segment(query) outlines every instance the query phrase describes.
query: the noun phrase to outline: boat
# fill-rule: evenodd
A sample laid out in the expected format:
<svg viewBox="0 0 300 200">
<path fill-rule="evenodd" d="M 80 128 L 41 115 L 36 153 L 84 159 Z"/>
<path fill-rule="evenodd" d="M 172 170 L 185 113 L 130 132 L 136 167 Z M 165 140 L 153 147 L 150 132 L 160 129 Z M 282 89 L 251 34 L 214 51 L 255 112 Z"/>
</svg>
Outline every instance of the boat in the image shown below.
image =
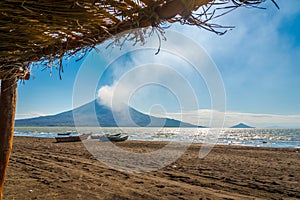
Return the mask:
<svg viewBox="0 0 300 200">
<path fill-rule="evenodd" d="M 72 134 L 73 133 L 77 134 L 75 133 L 77 132 L 69 131 L 65 131 L 67 132 L 57 133 L 58 136 L 68 136 Z"/>
<path fill-rule="evenodd" d="M 128 139 L 128 135 L 120 134 L 122 133 L 118 133 L 116 134 L 106 134 L 102 136 L 99 138 L 101 142 L 102 141 L 108 141 L 117 142 L 126 141 Z"/>
<path fill-rule="evenodd" d="M 91 135 L 91 133 L 87 134 L 79 135 L 69 136 L 71 135 L 59 136 L 55 137 L 57 143 L 58 142 L 75 142 L 87 139 L 87 137 Z"/>
<path fill-rule="evenodd" d="M 69 136 L 67 137 L 55 137 L 57 143 L 58 142 L 74 142 L 81 141 L 80 136 Z"/>
</svg>

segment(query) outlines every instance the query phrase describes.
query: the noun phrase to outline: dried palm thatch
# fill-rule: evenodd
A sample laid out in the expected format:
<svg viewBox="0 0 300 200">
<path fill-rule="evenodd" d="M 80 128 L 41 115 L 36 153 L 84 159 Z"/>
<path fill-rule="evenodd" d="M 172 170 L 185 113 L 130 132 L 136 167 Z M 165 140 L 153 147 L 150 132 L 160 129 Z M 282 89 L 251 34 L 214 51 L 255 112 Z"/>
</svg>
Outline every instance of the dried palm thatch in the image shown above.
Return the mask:
<svg viewBox="0 0 300 200">
<path fill-rule="evenodd" d="M 28 78 L 28 65 L 33 62 L 42 61 L 51 61 L 59 59 L 61 61 L 63 56 L 70 56 L 75 54 L 80 51 L 86 52 L 105 40 L 116 34 L 120 33 L 124 31 L 142 27 L 150 27 L 158 29 L 166 22 L 170 23 L 179 22 L 183 24 L 194 25 L 214 32 L 220 34 L 224 33 L 228 27 L 225 27 L 210 23 L 211 20 L 224 14 L 240 6 L 257 6 L 265 0 L 2 0 L 0 3 L 0 74 L 0 79 L 4 79 L 8 77 Z M 139 37 L 144 37 L 141 33 L 134 33 Z M 62 61 L 57 65 L 62 70 Z M 219 14 L 220 9 L 223 9 L 223 13 Z"/>
</svg>

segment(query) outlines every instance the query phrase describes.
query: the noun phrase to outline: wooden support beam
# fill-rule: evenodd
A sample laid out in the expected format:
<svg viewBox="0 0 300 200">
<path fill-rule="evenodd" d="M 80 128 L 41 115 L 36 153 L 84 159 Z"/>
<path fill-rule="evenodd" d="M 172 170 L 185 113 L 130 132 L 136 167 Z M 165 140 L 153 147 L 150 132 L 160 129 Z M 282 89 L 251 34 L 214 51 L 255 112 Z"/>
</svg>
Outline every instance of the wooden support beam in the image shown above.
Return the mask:
<svg viewBox="0 0 300 200">
<path fill-rule="evenodd" d="M 12 148 L 14 128 L 15 113 L 16 109 L 17 89 L 17 77 L 6 79 L 1 81 L 0 107 L 0 200 L 2 200 L 3 191 L 4 185 L 4 181 L 9 160 Z"/>
<path fill-rule="evenodd" d="M 18 79 L 25 80 L 29 80 L 30 78 L 30 72 L 28 68 L 26 67 L 22 68 L 17 68 L 13 70 L 9 71 L 11 72 L 4 71 L 0 71 L 0 80 L 9 79 L 9 77 L 17 77 Z"/>
</svg>

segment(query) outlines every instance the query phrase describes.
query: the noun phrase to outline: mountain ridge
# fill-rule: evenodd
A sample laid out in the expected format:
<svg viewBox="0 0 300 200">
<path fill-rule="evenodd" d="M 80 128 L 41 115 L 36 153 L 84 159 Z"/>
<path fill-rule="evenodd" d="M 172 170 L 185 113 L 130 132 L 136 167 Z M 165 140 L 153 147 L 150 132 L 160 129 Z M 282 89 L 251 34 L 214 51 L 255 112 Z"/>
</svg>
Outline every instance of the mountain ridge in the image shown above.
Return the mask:
<svg viewBox="0 0 300 200">
<path fill-rule="evenodd" d="M 232 128 L 256 128 L 243 123 L 239 123 L 239 124 L 229 127 Z"/>
<path fill-rule="evenodd" d="M 78 107 L 72 110 L 65 111 L 54 115 L 35 117 L 36 118 L 19 119 L 15 121 L 15 126 L 80 126 L 95 127 L 99 126 L 106 127 L 114 127 L 118 126 L 131 127 L 197 127 L 203 127 L 192 124 L 183 122 L 178 120 L 167 118 L 162 118 L 156 117 L 142 113 L 133 108 L 128 106 L 125 111 L 119 112 L 115 112 L 110 109 L 109 108 L 98 103 L 97 100 L 93 101 Z"/>
</svg>

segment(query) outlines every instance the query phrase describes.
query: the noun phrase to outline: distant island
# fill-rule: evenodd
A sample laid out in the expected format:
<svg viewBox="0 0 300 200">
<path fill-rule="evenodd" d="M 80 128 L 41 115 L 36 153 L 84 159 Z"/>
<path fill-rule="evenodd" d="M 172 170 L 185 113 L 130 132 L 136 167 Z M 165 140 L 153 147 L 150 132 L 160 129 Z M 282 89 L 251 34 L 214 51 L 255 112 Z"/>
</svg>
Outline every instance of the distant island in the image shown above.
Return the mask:
<svg viewBox="0 0 300 200">
<path fill-rule="evenodd" d="M 232 128 L 256 128 L 243 123 L 239 123 L 239 124 L 229 127 Z"/>
<path fill-rule="evenodd" d="M 55 115 L 38 117 L 34 118 L 16 120 L 15 123 L 16 126 L 68 126 L 72 127 L 76 125 L 77 126 L 96 127 L 100 126 L 105 127 L 166 127 L 203 127 L 192 124 L 183 122 L 178 120 L 167 118 L 162 118 L 156 117 L 142 113 L 131 107 L 126 107 L 130 115 L 122 115 L 122 113 L 113 112 L 112 110 L 105 106 L 99 104 L 97 100 L 91 102 L 69 111 L 63 112 Z M 76 124 L 74 121 L 74 116 L 76 120 Z"/>
</svg>

